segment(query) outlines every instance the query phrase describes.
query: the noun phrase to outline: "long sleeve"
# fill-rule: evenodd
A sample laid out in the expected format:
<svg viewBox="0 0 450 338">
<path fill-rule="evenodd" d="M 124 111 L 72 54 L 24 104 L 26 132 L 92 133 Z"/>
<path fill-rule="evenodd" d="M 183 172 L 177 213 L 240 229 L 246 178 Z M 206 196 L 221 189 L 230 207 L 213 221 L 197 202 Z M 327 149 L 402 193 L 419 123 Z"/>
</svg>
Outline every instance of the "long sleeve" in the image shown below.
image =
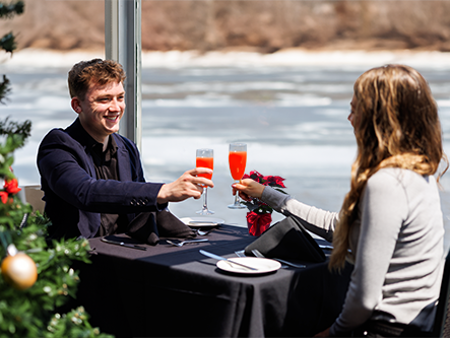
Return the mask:
<svg viewBox="0 0 450 338">
<path fill-rule="evenodd" d="M 270 187 L 265 187 L 261 200 L 279 212 L 286 216 L 293 216 L 299 219 L 308 230 L 322 237 L 331 242 L 333 234 L 338 219 L 338 213 L 330 212 L 311 206 L 309 206 L 298 201 L 287 195 L 275 190 Z"/>
</svg>

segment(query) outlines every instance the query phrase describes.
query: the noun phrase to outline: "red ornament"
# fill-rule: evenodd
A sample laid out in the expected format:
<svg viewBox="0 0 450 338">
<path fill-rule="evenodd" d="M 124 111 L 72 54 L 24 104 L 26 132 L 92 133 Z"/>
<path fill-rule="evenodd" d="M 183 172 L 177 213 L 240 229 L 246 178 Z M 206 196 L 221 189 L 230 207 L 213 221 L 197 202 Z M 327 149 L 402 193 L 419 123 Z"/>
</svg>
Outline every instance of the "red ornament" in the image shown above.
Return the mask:
<svg viewBox="0 0 450 338">
<path fill-rule="evenodd" d="M 2 191 L 0 193 L 0 198 L 3 204 L 6 204 L 8 200 L 8 193 L 3 191 Z"/>
<path fill-rule="evenodd" d="M 8 179 L 10 180 L 5 179 L 4 188 L 5 191 L 0 191 L 0 199 L 3 204 L 7 204 L 9 195 L 13 195 L 18 193 L 22 189 L 18 187 L 18 183 L 17 179 L 13 178 L 14 179 Z M 9 200 L 12 201 L 12 199 Z"/>
<path fill-rule="evenodd" d="M 15 194 L 22 190 L 18 186 L 18 180 L 14 178 L 13 179 L 7 180 L 5 180 L 4 187 L 5 191 L 9 194 Z"/>
</svg>

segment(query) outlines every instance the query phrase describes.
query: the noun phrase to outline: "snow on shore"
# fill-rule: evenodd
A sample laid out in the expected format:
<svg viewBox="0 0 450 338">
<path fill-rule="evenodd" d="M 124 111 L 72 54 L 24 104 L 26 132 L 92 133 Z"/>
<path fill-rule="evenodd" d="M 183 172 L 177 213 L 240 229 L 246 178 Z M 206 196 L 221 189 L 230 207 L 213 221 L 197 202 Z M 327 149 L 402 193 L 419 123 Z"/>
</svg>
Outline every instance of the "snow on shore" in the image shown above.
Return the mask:
<svg viewBox="0 0 450 338">
<path fill-rule="evenodd" d="M 215 51 L 204 53 L 194 51 L 142 52 L 142 67 L 165 67 L 169 68 L 188 67 L 225 67 L 229 66 L 240 67 L 263 66 L 351 66 L 365 66 L 370 67 L 390 63 L 406 64 L 418 68 L 446 69 L 450 68 L 450 53 L 431 51 L 376 51 L 372 52 L 360 51 L 330 51 L 316 52 L 297 49 L 287 49 L 271 54 L 262 54 L 251 52 L 234 51 L 230 52 L 221 52 Z M 65 52 L 49 50 L 31 49 L 25 49 L 14 53 L 12 57 L 5 54 L 0 58 L 0 65 L 8 67 L 70 67 L 78 61 L 96 58 L 104 58 L 104 51 L 77 51 Z"/>
</svg>

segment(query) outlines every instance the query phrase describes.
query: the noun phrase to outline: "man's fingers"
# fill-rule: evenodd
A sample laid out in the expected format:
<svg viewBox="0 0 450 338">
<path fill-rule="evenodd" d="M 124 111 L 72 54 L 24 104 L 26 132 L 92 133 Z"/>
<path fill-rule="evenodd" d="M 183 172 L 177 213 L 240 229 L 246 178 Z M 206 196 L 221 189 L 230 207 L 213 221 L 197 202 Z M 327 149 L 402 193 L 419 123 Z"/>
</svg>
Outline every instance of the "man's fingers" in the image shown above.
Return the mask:
<svg viewBox="0 0 450 338">
<path fill-rule="evenodd" d="M 200 168 L 195 168 L 188 171 L 186 172 L 189 174 L 193 176 L 195 176 L 199 174 L 212 174 L 213 172 L 213 170 L 212 169 L 199 167 Z"/>
<path fill-rule="evenodd" d="M 204 186 L 206 186 L 212 188 L 214 187 L 214 183 L 210 180 L 205 178 L 199 178 L 201 177 L 194 179 L 193 183 L 201 187 Z"/>
<path fill-rule="evenodd" d="M 214 171 L 208 168 L 195 168 L 185 172 L 185 175 L 187 175 L 187 180 L 194 184 L 203 186 L 214 187 L 214 185 L 212 181 L 208 179 L 203 177 L 199 177 L 198 175 L 203 174 L 212 174 L 213 172 Z"/>
<path fill-rule="evenodd" d="M 191 197 L 195 199 L 200 199 L 205 187 L 213 188 L 214 186 L 213 182 L 206 178 L 196 176 L 200 174 L 212 174 L 213 170 L 206 168 L 196 168 L 187 171 L 174 182 L 163 185 L 158 195 L 158 203 L 175 202 L 182 201 Z"/>
</svg>

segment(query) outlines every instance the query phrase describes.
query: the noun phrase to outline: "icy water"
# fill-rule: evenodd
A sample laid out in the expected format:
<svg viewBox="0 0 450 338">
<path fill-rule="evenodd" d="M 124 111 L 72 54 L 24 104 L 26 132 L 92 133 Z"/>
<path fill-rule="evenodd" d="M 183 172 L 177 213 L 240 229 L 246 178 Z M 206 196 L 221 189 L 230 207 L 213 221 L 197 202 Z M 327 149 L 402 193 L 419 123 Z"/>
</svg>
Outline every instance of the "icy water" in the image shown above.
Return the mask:
<svg viewBox="0 0 450 338">
<path fill-rule="evenodd" d="M 148 181 L 170 182 L 195 165 L 195 149 L 200 148 L 213 148 L 215 152 L 214 187 L 208 194 L 208 207 L 216 212 L 214 216 L 236 224 L 244 225 L 246 210 L 229 210 L 227 205 L 232 203 L 231 186 L 232 181 L 227 162 L 228 144 L 234 140 L 248 143 L 247 172 L 255 169 L 265 175 L 278 175 L 285 178 L 286 192 L 303 202 L 328 210 L 338 211 L 349 186 L 350 169 L 356 150 L 352 127 L 347 120 L 354 81 L 364 70 L 389 62 L 400 62 L 412 65 L 421 72 L 428 81 L 438 104 L 444 135 L 444 149 L 450 154 L 450 62 L 446 62 L 447 55 L 440 54 L 437 61 L 417 56 L 404 59 L 370 54 L 345 56 L 330 54 L 328 59 L 322 54 L 302 61 L 300 56 L 287 55 L 274 61 L 269 62 L 251 54 L 237 60 L 218 55 L 186 60 L 185 55 L 155 54 L 143 58 L 142 89 L 142 160 Z M 39 176 L 35 164 L 36 150 L 41 139 L 51 128 L 68 126 L 76 116 L 70 108 L 66 77 L 70 64 L 53 55 L 54 61 L 36 57 L 34 64 L 9 61 L 0 66 L 0 74 L 7 73 L 13 85 L 13 91 L 6 105 L 0 107 L 1 117 L 8 116 L 17 121 L 28 119 L 33 122 L 32 136 L 25 147 L 17 152 L 14 169 L 21 185 L 39 184 Z M 450 247 L 450 173 L 442 179 L 441 197 L 446 229 L 446 247 Z M 170 208 L 178 217 L 193 216 L 201 208 L 202 200 L 189 200 L 184 202 L 171 204 Z M 274 213 L 273 221 L 283 218 Z"/>
</svg>

